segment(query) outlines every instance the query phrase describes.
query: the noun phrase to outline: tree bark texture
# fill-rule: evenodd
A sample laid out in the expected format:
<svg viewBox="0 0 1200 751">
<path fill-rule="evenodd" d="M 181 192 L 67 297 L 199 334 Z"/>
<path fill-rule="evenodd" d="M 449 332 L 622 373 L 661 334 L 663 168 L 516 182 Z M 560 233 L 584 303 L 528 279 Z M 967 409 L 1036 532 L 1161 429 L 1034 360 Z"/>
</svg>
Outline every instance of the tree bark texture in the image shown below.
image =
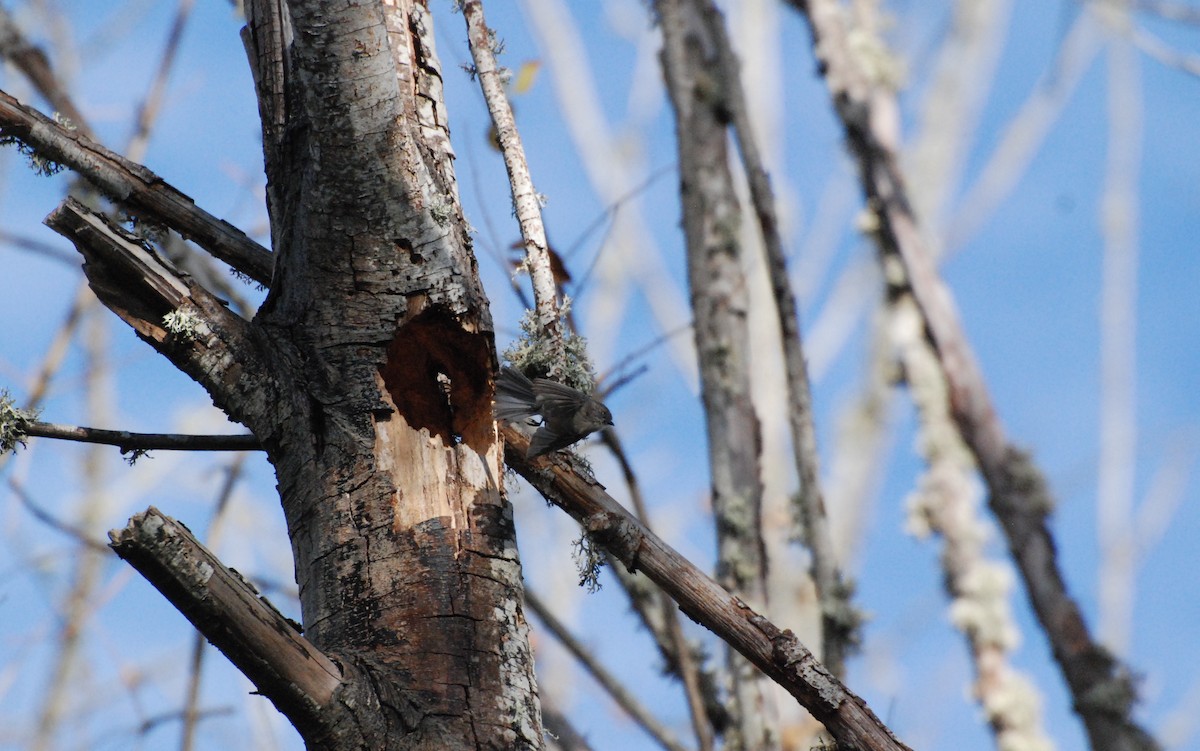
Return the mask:
<svg viewBox="0 0 1200 751">
<path fill-rule="evenodd" d="M 282 61 L 283 84 L 261 92 L 264 108 L 283 106 L 282 123 L 263 121 L 271 216 L 278 258 L 271 292 L 256 320 L 276 355 L 275 369 L 289 384 L 258 432 L 274 463 L 293 548 L 306 634 L 318 647 L 361 670 L 360 691 L 379 689 L 356 721 L 375 724 L 377 748 L 541 748 L 541 729 L 510 506 L 500 497 L 501 453 L 491 415 L 491 374 L 496 369 L 492 325 L 458 200 L 431 21 L 424 6 L 406 3 L 354 4 L 297 1 L 273 17 L 283 28 L 250 29 L 291 43 L 253 60 Z"/>
</svg>

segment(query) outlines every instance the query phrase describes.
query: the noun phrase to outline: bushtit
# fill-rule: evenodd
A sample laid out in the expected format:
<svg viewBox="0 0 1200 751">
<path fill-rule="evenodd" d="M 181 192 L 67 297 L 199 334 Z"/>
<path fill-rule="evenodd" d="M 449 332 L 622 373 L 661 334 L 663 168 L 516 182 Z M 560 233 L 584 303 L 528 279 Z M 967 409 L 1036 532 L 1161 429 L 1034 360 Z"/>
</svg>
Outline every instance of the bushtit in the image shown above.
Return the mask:
<svg viewBox="0 0 1200 751">
<path fill-rule="evenodd" d="M 543 378 L 530 379 L 517 369 L 505 365 L 496 379 L 495 416 L 497 420 L 513 422 L 523 421 L 535 415 L 541 415 L 542 424 L 533 435 L 526 456 L 531 458 L 562 449 L 605 427 L 613 425 L 611 413 L 603 403 L 589 395 L 569 386 Z"/>
</svg>

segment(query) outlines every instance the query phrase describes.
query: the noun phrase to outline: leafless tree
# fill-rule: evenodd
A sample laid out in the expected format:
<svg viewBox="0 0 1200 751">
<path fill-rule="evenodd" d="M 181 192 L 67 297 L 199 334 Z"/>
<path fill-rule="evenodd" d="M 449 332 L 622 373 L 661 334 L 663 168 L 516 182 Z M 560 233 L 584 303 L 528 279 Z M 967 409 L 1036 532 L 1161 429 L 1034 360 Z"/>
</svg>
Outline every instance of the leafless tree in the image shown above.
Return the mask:
<svg viewBox="0 0 1200 751">
<path fill-rule="evenodd" d="M 39 105 L 0 91 L 0 135 L 43 172 L 70 170 L 70 193 L 45 219 L 81 256 L 86 281 L 30 389 L 0 403 L 3 449 L 45 438 L 115 446 L 132 458 L 164 451 L 262 452 L 274 473 L 295 575 L 299 622 L 282 614 L 292 590 L 242 575 L 216 552 L 245 462 L 240 454 L 223 468 L 209 528 L 198 535 L 176 519 L 167 497 L 109 533 L 110 547 L 194 625 L 185 698 L 177 715 L 143 718 L 143 728 L 178 721 L 184 749 L 195 747 L 197 725 L 215 713 L 200 706 L 203 636 L 283 715 L 310 749 L 519 749 L 603 747 L 603 739 L 581 733 L 535 672 L 527 608 L 657 745 L 669 749 L 907 748 L 847 682 L 847 665 L 860 645 L 862 617 L 829 498 L 856 504 L 869 490 L 897 380 L 907 385 L 918 419 L 923 473 L 914 482 L 910 516 L 915 529 L 940 536 L 943 581 L 975 672 L 974 692 L 998 748 L 1049 748 L 1034 686 L 1008 659 L 1014 642 L 1007 568 L 986 556 L 987 524 L 975 502 L 977 476 L 1092 749 L 1156 749 L 1134 714 L 1133 673 L 1100 641 L 1064 577 L 1047 517 L 1053 502 L 1044 470 L 1007 433 L 938 263 L 1004 189 L 979 190 L 956 226 L 943 219 L 956 158 L 936 162 L 967 137 L 951 125 L 977 107 L 954 76 L 985 76 L 997 4 L 958 3 L 933 74 L 935 109 L 907 154 L 901 144 L 897 70 L 876 3 L 813 0 L 769 8 L 795 25 L 794 49 L 808 45 L 866 205 L 858 225 L 876 253 L 854 305 L 875 311 L 854 451 L 837 451 L 835 488 L 822 487 L 813 390 L 780 207 L 738 21 L 764 5 L 720 9 L 712 0 L 659 0 L 649 5 L 660 75 L 673 119 L 687 293 L 683 336 L 663 335 L 699 377 L 708 473 L 716 552 L 712 575 L 679 552 L 650 518 L 620 420 L 602 435 L 611 478 L 570 452 L 528 458 L 529 427 L 494 420 L 494 378 L 502 359 L 587 390 L 596 374 L 569 293 L 584 288 L 547 237 L 542 201 L 510 100 L 519 93 L 479 0 L 457 3 L 457 20 L 410 0 L 337 4 L 320 0 L 244 0 L 242 37 L 260 115 L 268 242 L 259 242 L 141 164 L 194 3 L 181 0 L 127 146 L 107 149 L 39 42 L 50 15 L 0 13 L 0 51 Z M 593 653 L 524 582 L 509 491 L 518 477 L 577 523 L 577 567 L 585 584 L 607 563 L 687 710 L 689 730 L 670 725 Z M 43 422 L 37 412 L 70 340 L 82 338 L 92 372 L 87 422 L 108 423 L 101 397 L 106 341 L 98 326 L 99 304 L 200 387 L 243 433 L 151 433 Z M 445 87 L 451 74 L 434 42 L 452 18 L 466 46 L 456 51 L 486 106 L 520 236 L 516 273 L 529 275 L 530 308 L 514 345 L 499 355 L 493 314 L 463 202 Z M 11 494 L 38 519 L 77 542 L 54 664 L 28 745 L 51 749 L 68 712 L 65 699 L 106 549 L 95 537 L 110 476 L 93 445 L 84 481 L 96 498 L 74 516 L 47 509 L 14 473 Z M 1126 317 L 1113 314 L 1106 373 L 1117 404 L 1109 414 L 1113 467 L 1123 459 Z M 571 77 L 562 5 L 530 2 L 530 23 L 561 76 Z M 1129 226 L 1113 226 L 1111 309 L 1125 311 Z M 611 253 L 594 267 L 600 277 L 627 263 L 638 284 L 654 287 L 657 268 Z M 1114 469 L 1106 487 L 1115 549 L 1128 477 Z M 1126 32 L 1130 10 L 1085 9 L 1084 16 Z M 61 248 L 5 231 L 12 246 L 61 259 Z M 611 244 L 637 244 L 636 220 L 614 219 Z M 1110 579 L 1125 581 L 1129 560 L 1110 558 Z M 646 293 L 652 305 L 671 306 L 666 289 Z M 1118 165 L 1112 176 L 1116 196 L 1130 176 Z M 702 640 L 680 614 L 716 635 Z M 1114 30 L 1114 55 L 1131 53 Z M 1129 584 L 1111 597 L 1127 604 Z"/>
</svg>

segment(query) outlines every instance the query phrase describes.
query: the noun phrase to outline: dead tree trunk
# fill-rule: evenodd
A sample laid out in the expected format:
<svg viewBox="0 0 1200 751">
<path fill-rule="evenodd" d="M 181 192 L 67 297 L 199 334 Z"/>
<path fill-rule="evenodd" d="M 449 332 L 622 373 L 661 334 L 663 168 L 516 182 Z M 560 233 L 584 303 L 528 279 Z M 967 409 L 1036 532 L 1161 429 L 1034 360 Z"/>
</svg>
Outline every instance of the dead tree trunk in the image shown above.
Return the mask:
<svg viewBox="0 0 1200 751">
<path fill-rule="evenodd" d="M 262 43 L 287 28 L 255 15 L 250 26 L 259 82 L 276 81 L 262 72 L 282 59 L 282 87 L 260 87 L 273 232 L 278 256 L 272 293 L 257 318 L 287 387 L 269 412 L 269 435 L 260 434 L 275 465 L 293 548 L 307 635 L 317 646 L 363 670 L 359 690 L 386 685 L 391 696 L 376 696 L 382 713 L 369 712 L 382 732 L 378 747 L 540 747 L 540 720 L 521 600 L 521 582 L 510 510 L 500 495 L 501 455 L 491 415 L 491 373 L 496 369 L 492 325 L 458 200 L 431 21 L 420 4 L 334 7 L 322 2 L 293 2 L 291 46 Z"/>
<path fill-rule="evenodd" d="M 423 5 L 402 2 L 341 5 L 313 0 L 279 2 L 247 2 L 246 44 L 260 98 L 274 258 L 269 296 L 253 321 L 243 320 L 143 244 L 74 202 L 63 205 L 50 221 L 84 252 L 88 279 L 103 301 L 158 350 L 209 390 L 216 404 L 253 431 L 274 465 L 294 556 L 307 644 L 290 654 L 285 645 L 304 643 L 265 610 L 255 623 L 276 623 L 283 641 L 253 637 L 236 613 L 204 608 L 205 599 L 253 598 L 233 582 L 216 588 L 194 540 L 150 513 L 116 537 L 117 547 L 152 579 L 221 648 L 295 724 L 311 749 L 542 748 L 542 731 L 510 508 L 501 496 L 502 453 L 490 411 L 496 361 L 491 320 L 460 208 L 430 18 Z M 315 673 L 295 670 L 297 660 L 317 666 Z M 183 571 L 183 559 L 198 561 L 191 576 Z M 261 270 L 248 263 L 239 270 L 261 278 Z"/>
</svg>

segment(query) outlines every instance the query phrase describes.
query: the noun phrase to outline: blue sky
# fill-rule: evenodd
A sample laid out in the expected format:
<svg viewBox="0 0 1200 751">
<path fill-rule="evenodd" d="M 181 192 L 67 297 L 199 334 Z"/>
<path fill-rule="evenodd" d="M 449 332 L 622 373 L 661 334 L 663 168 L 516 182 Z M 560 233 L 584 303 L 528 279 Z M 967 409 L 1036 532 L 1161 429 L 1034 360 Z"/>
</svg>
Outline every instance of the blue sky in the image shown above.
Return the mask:
<svg viewBox="0 0 1200 751">
<path fill-rule="evenodd" d="M 943 268 L 1003 419 L 1014 441 L 1034 452 L 1059 501 L 1053 522 L 1066 579 L 1093 626 L 1098 618 L 1096 500 L 1099 453 L 1102 253 L 1100 203 L 1106 174 L 1108 70 L 1103 52 L 1092 61 L 1018 184 Z M 1138 180 L 1136 370 L 1136 504 L 1145 500 L 1165 467 L 1182 467 L 1176 506 L 1140 562 L 1129 657 L 1145 695 L 1139 716 L 1157 733 L 1200 711 L 1194 665 L 1200 664 L 1200 579 L 1195 578 L 1200 414 L 1195 374 L 1200 368 L 1199 140 L 1200 80 L 1139 54 L 1142 132 Z M 545 63 L 532 88 L 514 99 L 535 183 L 549 199 L 545 213 L 551 240 L 558 248 L 580 247 L 567 261 L 578 278 L 598 254 L 624 253 L 629 263 L 660 253 L 654 277 L 611 286 L 598 277 L 576 297 L 583 332 L 595 339 L 600 373 L 665 332 L 652 295 L 685 289 L 671 115 L 634 41 L 650 26 L 640 2 L 572 5 L 607 129 L 634 152 L 627 191 L 664 167 L 668 170 L 635 198 L 648 245 L 615 248 L 603 228 L 581 238 L 582 230 L 608 209 L 576 148 L 547 53 L 530 29 L 541 6 L 492 2 L 487 17 L 508 45 L 503 61 L 512 68 L 538 58 Z M 948 626 L 934 544 L 905 536 L 903 503 L 921 468 L 913 448 L 913 416 L 903 393 L 895 400 L 893 444 L 853 562 L 861 606 L 870 613 L 864 656 L 852 663 L 848 682 L 916 749 L 988 748 L 991 742 L 968 695 L 970 669 L 961 639 Z M 236 18 L 224 2 L 198 2 L 145 163 L 208 209 L 251 232 L 265 228 L 258 123 Z M 823 214 L 821 196 L 852 171 L 810 55 L 807 29 L 783 11 L 760 39 L 785 51 L 769 75 L 779 80 L 775 180 L 782 196 L 794 269 L 807 268 L 800 249 L 829 251 L 831 260 L 803 310 L 807 332 L 824 322 L 837 273 L 873 255 L 854 227 L 857 198 Z M 178 726 L 167 722 L 139 736 L 138 722 L 179 705 L 189 632 L 181 616 L 117 560 L 98 562 L 100 607 L 84 646 L 86 686 L 120 686 L 116 715 L 83 711 L 67 736 L 87 747 L 177 747 Z M 638 360 L 650 370 L 609 400 L 660 529 L 702 566 L 712 563 L 703 419 L 688 368 L 661 346 Z M 38 708 L 60 601 L 70 576 L 71 541 L 41 525 L 9 494 L 0 497 L 0 728 Z M 539 499 L 513 488 L 527 578 L 622 676 L 686 738 L 686 715 L 614 584 L 588 596 L 571 587 L 570 523 Z M 58 3 L 71 38 L 88 51 L 85 65 L 54 60 L 73 73 L 72 89 L 107 146 L 122 147 L 175 6 L 167 2 L 78 2 Z M 487 117 L 476 87 L 458 67 L 469 59 L 461 17 L 436 3 L 437 28 L 463 204 L 473 225 L 501 348 L 515 333 L 520 307 L 493 257 L 517 238 L 502 163 L 486 143 Z M 80 283 L 78 268 L 0 244 L 0 383 L 20 398 Z M 1014 2 L 1007 39 L 965 166 L 965 183 L 952 193 L 951 215 L 1047 72 L 1080 5 Z M 200 389 L 164 363 L 112 316 L 101 317 L 111 371 L 112 409 L 104 426 L 140 430 L 225 431 Z M 90 528 L 96 538 L 151 502 L 198 530 L 207 529 L 225 457 L 157 454 L 128 469 L 113 450 L 102 450 L 104 504 Z M 254 457 L 218 551 L 238 569 L 290 583 L 290 562 L 269 466 Z M 536 635 L 542 676 L 598 748 L 652 748 L 587 680 L 563 681 L 570 668 L 546 635 Z M 0 152 L 0 228 L 74 251 L 39 222 L 56 204 L 69 177 L 34 178 L 14 151 Z M 908 63 L 913 89 L 900 94 L 906 135 L 915 131 L 932 50 L 949 18 L 945 4 L 898 3 L 890 38 Z M 2 470 L 22 482 L 39 504 L 68 517 L 81 501 L 77 464 L 85 449 L 40 441 Z M 1060 681 L 1019 589 L 1012 598 L 1024 639 L 1013 660 L 1033 676 L 1044 696 L 1046 726 L 1061 750 L 1086 747 Z M 866 323 L 862 316 L 814 386 L 824 468 L 831 466 L 838 417 L 856 393 L 865 361 Z M 206 665 L 205 706 L 235 709 L 203 723 L 202 748 L 236 744 L 261 731 L 246 684 L 213 652 Z M 94 422 L 80 386 L 85 359 L 75 350 L 45 405 L 44 420 L 72 423 Z M 1140 24 L 1180 50 L 1197 47 L 1194 30 L 1139 17 Z M 600 479 L 619 495 L 619 476 L 600 451 L 592 451 Z M 602 294 L 610 289 L 629 289 L 617 313 L 604 313 Z M 29 101 L 28 85 L 6 68 L 2 88 Z M 1180 731 L 1178 748 L 1200 748 L 1195 720 Z M 822 221 L 839 228 L 826 247 L 811 247 Z M 19 736 L 0 734 L 0 749 L 18 743 Z M 295 607 L 281 592 L 273 598 L 288 613 Z M 300 747 L 284 730 L 285 748 Z"/>
</svg>

